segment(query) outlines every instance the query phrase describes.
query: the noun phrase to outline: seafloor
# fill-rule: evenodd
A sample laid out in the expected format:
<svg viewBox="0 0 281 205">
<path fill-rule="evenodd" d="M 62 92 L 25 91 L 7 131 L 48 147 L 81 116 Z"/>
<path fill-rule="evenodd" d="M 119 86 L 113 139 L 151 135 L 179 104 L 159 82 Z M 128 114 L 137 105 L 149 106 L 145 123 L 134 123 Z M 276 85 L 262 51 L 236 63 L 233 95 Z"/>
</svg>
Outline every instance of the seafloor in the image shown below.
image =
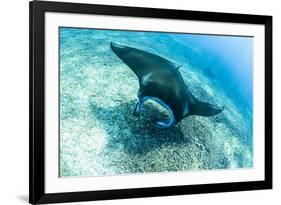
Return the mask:
<svg viewBox="0 0 281 205">
<path fill-rule="evenodd" d="M 231 95 L 222 88 L 213 78 L 209 78 L 196 68 L 192 67 L 189 62 L 199 51 L 184 44 L 168 35 L 153 33 L 139 33 L 82 29 L 60 28 L 60 176 L 89 176 L 112 175 L 130 173 L 159 172 L 197 170 L 236 168 L 251 168 L 253 163 L 252 142 L 252 118 L 251 110 L 238 105 Z M 110 50 L 110 41 L 134 47 L 157 54 L 183 66 L 180 70 L 184 79 L 190 90 L 198 99 L 221 106 L 226 106 L 221 114 L 211 117 L 190 116 L 181 121 L 177 126 L 169 129 L 159 129 L 152 126 L 150 121 L 165 111 L 158 105 L 150 101 L 146 102 L 139 118 L 132 115 L 136 100 L 136 96 L 138 89 L 138 81 L 136 75 Z"/>
</svg>

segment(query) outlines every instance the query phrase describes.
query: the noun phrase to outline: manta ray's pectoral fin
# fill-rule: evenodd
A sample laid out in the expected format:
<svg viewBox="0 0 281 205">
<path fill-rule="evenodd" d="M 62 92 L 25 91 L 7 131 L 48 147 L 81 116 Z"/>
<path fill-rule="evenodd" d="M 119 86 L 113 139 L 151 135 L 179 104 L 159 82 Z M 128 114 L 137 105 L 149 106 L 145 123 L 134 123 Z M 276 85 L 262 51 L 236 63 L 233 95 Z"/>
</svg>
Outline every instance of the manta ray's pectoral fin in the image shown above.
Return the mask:
<svg viewBox="0 0 281 205">
<path fill-rule="evenodd" d="M 190 115 L 196 115 L 203 116 L 207 117 L 216 115 L 222 112 L 224 108 L 224 106 L 221 107 L 207 103 L 196 100 L 196 101 L 192 106 L 192 108 L 190 112 Z"/>
</svg>

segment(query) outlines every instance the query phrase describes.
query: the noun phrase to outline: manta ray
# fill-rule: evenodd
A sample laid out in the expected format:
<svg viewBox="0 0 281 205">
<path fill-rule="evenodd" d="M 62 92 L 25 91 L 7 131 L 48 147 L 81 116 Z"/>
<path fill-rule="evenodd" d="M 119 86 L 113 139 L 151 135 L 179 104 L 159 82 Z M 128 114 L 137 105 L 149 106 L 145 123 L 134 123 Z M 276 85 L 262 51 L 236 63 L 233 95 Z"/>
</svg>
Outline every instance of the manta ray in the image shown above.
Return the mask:
<svg viewBox="0 0 281 205">
<path fill-rule="evenodd" d="M 168 119 L 158 119 L 152 122 L 157 128 L 168 128 L 174 126 L 187 116 L 193 115 L 206 116 L 206 117 L 219 114 L 224 108 L 201 101 L 194 97 L 185 84 L 180 72 L 179 71 L 179 66 L 168 60 L 155 54 L 140 50 L 139 49 L 121 45 L 111 42 L 110 46 L 112 50 L 137 76 L 139 81 L 139 89 L 137 95 L 138 99 L 133 114 L 138 115 L 145 101 L 149 100 L 153 100 L 158 103 L 168 111 L 170 116 Z"/>
</svg>

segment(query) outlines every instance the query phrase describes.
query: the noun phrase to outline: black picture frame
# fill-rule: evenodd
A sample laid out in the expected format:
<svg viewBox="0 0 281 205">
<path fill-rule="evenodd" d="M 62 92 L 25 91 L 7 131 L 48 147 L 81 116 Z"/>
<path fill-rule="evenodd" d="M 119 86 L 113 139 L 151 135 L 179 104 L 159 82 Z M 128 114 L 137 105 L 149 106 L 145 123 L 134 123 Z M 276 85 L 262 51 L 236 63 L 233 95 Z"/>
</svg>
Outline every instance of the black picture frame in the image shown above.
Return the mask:
<svg viewBox="0 0 281 205">
<path fill-rule="evenodd" d="M 272 189 L 272 16 L 222 13 L 178 10 L 113 6 L 57 2 L 33 1 L 29 5 L 30 18 L 29 21 L 29 33 L 30 53 L 29 57 L 30 65 L 29 81 L 30 105 L 29 110 L 30 136 L 29 151 L 30 155 L 29 160 L 29 202 L 32 204 L 39 204 L 61 202 L 68 202 L 98 200 L 146 197 L 174 195 L 192 194 L 222 192 L 268 189 Z M 261 181 L 253 181 L 229 183 L 207 184 L 145 188 L 124 189 L 101 191 L 87 191 L 64 193 L 45 193 L 45 172 L 44 174 L 45 166 L 44 156 L 45 150 L 44 144 L 45 134 L 44 135 L 45 127 L 45 100 L 44 43 L 45 24 L 44 19 L 45 12 L 53 12 L 108 15 L 171 19 L 194 20 L 198 20 L 202 21 L 253 24 L 265 25 L 265 74 L 264 78 L 265 82 L 265 162 L 265 180 Z"/>
</svg>

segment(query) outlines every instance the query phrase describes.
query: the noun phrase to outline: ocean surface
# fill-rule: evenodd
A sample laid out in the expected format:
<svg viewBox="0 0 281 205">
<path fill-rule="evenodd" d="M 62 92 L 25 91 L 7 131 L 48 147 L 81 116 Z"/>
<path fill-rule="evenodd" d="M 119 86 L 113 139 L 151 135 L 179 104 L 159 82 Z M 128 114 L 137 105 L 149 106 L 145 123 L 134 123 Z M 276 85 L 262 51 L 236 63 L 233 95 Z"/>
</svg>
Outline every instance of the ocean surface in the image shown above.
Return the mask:
<svg viewBox="0 0 281 205">
<path fill-rule="evenodd" d="M 60 134 L 59 163 L 61 177 L 80 176 L 97 176 L 138 173 L 165 172 L 200 170 L 249 168 L 253 167 L 253 94 L 252 77 L 253 55 L 253 41 L 252 37 L 169 33 L 87 29 L 61 27 L 59 36 L 60 40 Z M 211 117 L 189 116 L 173 127 L 168 129 L 160 129 L 153 126 L 150 121 L 161 113 L 165 112 L 160 105 L 152 101 L 147 101 L 142 109 L 139 118 L 132 115 L 137 100 L 138 80 L 134 73 L 113 52 L 110 47 L 110 42 L 132 47 L 156 54 L 180 65 L 180 72 L 190 92 L 199 100 L 219 106 L 225 107 L 222 113 Z"/>
</svg>

